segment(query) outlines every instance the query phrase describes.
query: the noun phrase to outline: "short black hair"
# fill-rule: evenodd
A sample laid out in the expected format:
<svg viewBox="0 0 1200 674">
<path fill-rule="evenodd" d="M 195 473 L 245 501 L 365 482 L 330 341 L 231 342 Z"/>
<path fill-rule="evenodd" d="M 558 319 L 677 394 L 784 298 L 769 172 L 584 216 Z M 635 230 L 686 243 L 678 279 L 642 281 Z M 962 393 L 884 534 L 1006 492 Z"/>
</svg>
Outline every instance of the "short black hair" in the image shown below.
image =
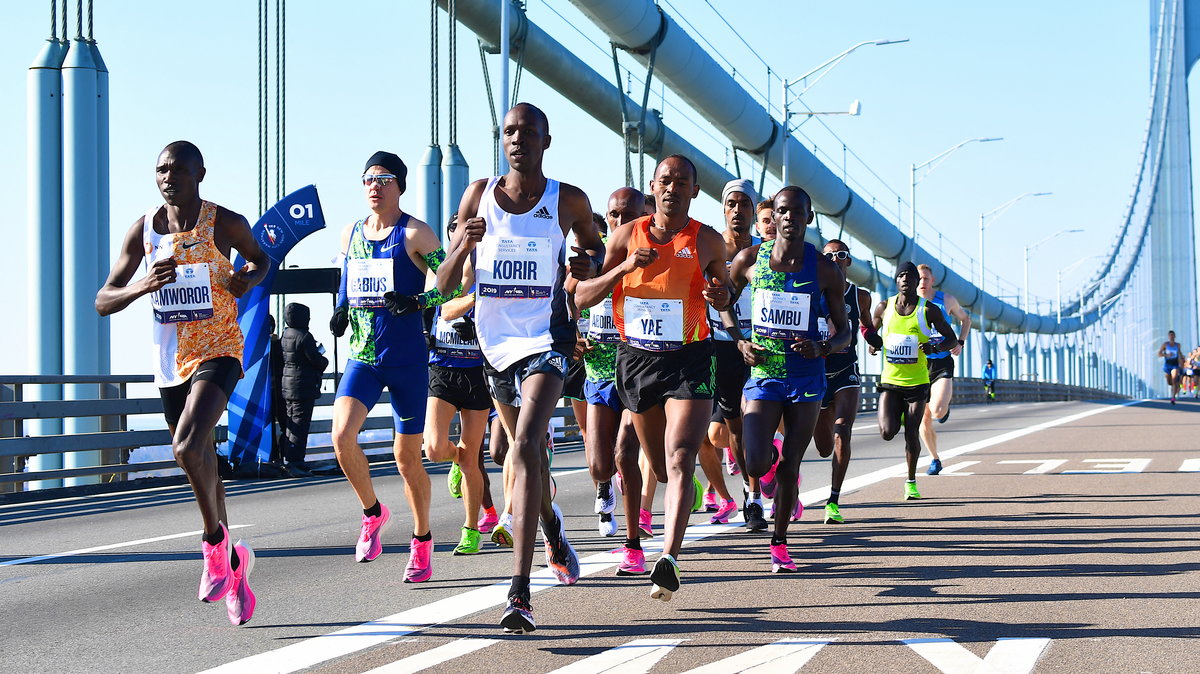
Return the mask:
<svg viewBox="0 0 1200 674">
<path fill-rule="evenodd" d="M 181 160 L 191 162 L 196 162 L 200 168 L 204 168 L 204 160 L 202 154 L 195 144 L 189 141 L 183 140 L 178 140 L 169 144 L 160 152 L 160 156 L 164 153 L 169 152 L 173 154 L 177 160 Z"/>
<path fill-rule="evenodd" d="M 533 112 L 535 116 L 541 124 L 544 134 L 549 135 L 549 123 L 547 115 L 539 107 L 527 102 L 519 102 L 511 107 L 510 110 L 519 107 L 524 107 Z"/>
<path fill-rule="evenodd" d="M 802 198 L 806 205 L 807 210 L 812 210 L 812 201 L 810 195 L 801 187 L 793 185 L 789 185 L 782 188 L 776 193 L 772 200 L 772 205 L 777 197 L 784 192 L 792 192 L 799 195 Z"/>
<path fill-rule="evenodd" d="M 844 241 L 834 238 L 827 241 L 824 245 L 836 244 L 840 245 L 849 251 L 849 246 Z"/>
<path fill-rule="evenodd" d="M 668 161 L 673 159 L 683 161 L 689 168 L 692 175 L 692 179 L 694 183 L 698 182 L 698 172 L 694 162 L 687 157 L 681 154 L 671 154 L 661 160 L 657 166 L 660 166 Z M 657 174 L 657 167 L 654 173 Z"/>
</svg>

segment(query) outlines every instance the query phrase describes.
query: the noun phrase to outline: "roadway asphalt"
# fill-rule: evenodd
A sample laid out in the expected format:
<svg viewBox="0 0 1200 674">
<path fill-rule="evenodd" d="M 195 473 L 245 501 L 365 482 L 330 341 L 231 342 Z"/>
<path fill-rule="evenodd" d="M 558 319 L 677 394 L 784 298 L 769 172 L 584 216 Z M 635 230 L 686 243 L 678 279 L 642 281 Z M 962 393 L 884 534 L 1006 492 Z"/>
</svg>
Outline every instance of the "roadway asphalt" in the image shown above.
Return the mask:
<svg viewBox="0 0 1200 674">
<path fill-rule="evenodd" d="M 240 629 L 229 626 L 223 606 L 197 603 L 199 520 L 188 489 L 179 487 L 0 507 L 0 607 L 8 671 L 194 672 L 220 667 L 225 671 L 451 671 L 686 671 L 708 665 L 708 671 L 975 671 L 982 663 L 997 671 L 1200 671 L 1200 568 L 1197 539 L 1200 403 L 1184 399 L 1179 405 L 1064 403 L 956 407 L 939 434 L 946 472 L 919 479 L 922 501 L 900 501 L 902 446 L 879 440 L 872 415 L 858 420 L 842 526 L 822 525 L 819 517 L 828 489 L 828 462 L 809 452 L 802 495 L 810 508 L 792 530 L 789 547 L 801 571 L 785 576 L 769 574 L 768 535 L 747 533 L 738 525 L 712 527 L 697 514 L 681 559 L 684 586 L 669 604 L 650 600 L 648 579 L 614 577 L 618 541 L 596 534 L 592 488 L 579 451 L 562 451 L 555 459 L 559 501 L 586 574 L 575 587 L 542 587 L 532 598 L 539 630 L 523 637 L 503 636 L 496 627 L 511 562 L 508 551 L 490 547 L 475 557 L 453 557 L 462 506 L 444 493 L 444 466 L 434 467 L 433 531 L 437 540 L 433 579 L 417 586 L 401 582 L 409 527 L 400 479 L 391 465 L 376 468 L 376 487 L 396 513 L 382 556 L 370 565 L 352 561 L 360 511 L 352 492 L 341 478 L 227 484 L 235 533 L 255 546 L 258 562 L 251 581 L 260 603 L 253 621 Z"/>
</svg>

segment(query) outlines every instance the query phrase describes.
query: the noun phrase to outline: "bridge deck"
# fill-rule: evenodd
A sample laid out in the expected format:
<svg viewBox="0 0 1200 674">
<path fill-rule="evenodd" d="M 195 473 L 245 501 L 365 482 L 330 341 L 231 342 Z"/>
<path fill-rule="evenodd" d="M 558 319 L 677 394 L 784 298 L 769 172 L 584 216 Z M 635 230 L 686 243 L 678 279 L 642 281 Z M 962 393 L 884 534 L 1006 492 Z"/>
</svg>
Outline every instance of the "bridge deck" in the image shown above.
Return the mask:
<svg viewBox="0 0 1200 674">
<path fill-rule="evenodd" d="M 547 587 L 533 595 L 538 631 L 525 637 L 503 637 L 496 627 L 511 553 L 490 547 L 474 558 L 450 556 L 463 512 L 444 492 L 444 469 L 433 476 L 434 579 L 416 586 L 401 583 L 409 519 L 394 467 L 377 468 L 376 487 L 398 515 L 381 558 L 364 566 L 352 562 L 358 504 L 341 478 L 229 484 L 231 518 L 259 555 L 252 581 L 261 603 L 253 622 L 238 630 L 227 625 L 223 607 L 196 603 L 198 517 L 186 487 L 0 507 L 0 592 L 9 661 L 23 670 L 197 671 L 224 665 L 230 671 L 368 671 L 376 668 L 546 672 L 570 665 L 573 671 L 684 671 L 711 664 L 715 671 L 798 671 L 974 671 L 982 662 L 1005 671 L 1197 671 L 1197 532 L 1200 405 L 1186 399 L 1174 408 L 1158 401 L 1130 406 L 1065 403 L 957 407 L 939 433 L 946 470 L 938 477 L 920 476 L 921 502 L 901 502 L 901 445 L 879 440 L 871 417 L 858 419 L 848 492 L 842 495 L 845 526 L 821 525 L 819 515 L 828 487 L 828 463 L 809 451 L 802 496 L 810 507 L 789 538 L 800 574 L 769 575 L 767 536 L 693 517 L 692 539 L 681 557 L 684 586 L 669 605 L 648 599 L 648 579 L 613 577 L 618 541 L 595 534 L 591 486 L 578 450 L 555 457 L 559 498 L 586 575 L 575 587 Z"/>
</svg>

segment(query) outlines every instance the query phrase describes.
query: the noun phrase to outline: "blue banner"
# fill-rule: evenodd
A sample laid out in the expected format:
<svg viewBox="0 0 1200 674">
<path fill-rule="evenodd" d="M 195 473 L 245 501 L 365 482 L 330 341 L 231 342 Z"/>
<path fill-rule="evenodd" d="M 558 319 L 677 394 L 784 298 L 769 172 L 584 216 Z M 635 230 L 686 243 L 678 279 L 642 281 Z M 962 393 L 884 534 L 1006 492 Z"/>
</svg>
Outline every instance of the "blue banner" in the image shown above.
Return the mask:
<svg viewBox="0 0 1200 674">
<path fill-rule="evenodd" d="M 229 401 L 228 410 L 230 449 L 230 460 L 235 465 L 247 461 L 254 463 L 269 461 L 272 447 L 272 413 L 271 374 L 269 370 L 270 335 L 267 322 L 270 311 L 270 295 L 276 273 L 283 259 L 300 240 L 326 226 L 315 186 L 309 185 L 292 193 L 280 201 L 259 219 L 252 229 L 253 236 L 272 261 L 265 279 L 239 299 L 239 325 L 245 338 L 243 361 L 245 376 L 238 383 Z M 238 270 L 246 262 L 239 254 L 232 265 Z"/>
</svg>

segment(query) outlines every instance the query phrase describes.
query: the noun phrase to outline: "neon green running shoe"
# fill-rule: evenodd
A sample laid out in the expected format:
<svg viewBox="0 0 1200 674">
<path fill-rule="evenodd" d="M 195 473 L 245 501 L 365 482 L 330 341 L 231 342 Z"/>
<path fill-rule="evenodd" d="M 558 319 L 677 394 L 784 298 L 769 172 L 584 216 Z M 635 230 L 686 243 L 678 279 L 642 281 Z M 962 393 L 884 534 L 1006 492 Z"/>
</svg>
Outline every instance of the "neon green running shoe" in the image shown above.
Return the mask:
<svg viewBox="0 0 1200 674">
<path fill-rule="evenodd" d="M 905 482 L 905 489 L 904 500 L 918 500 L 922 498 L 918 490 L 915 482 Z"/>
<path fill-rule="evenodd" d="M 456 462 L 452 462 L 452 466 L 447 477 L 447 484 L 448 490 L 451 496 L 456 499 L 462 498 L 462 492 L 461 488 L 463 476 L 462 470 Z"/>
<path fill-rule="evenodd" d="M 453 555 L 470 555 L 479 553 L 481 549 L 481 536 L 478 530 L 469 528 L 464 526 L 461 530 L 461 536 L 460 541 L 454 550 Z"/>
<path fill-rule="evenodd" d="M 844 523 L 844 519 L 840 513 L 838 504 L 832 503 L 827 503 L 825 506 L 824 524 L 840 524 Z"/>
<path fill-rule="evenodd" d="M 703 497 L 705 490 L 703 486 L 697 477 L 693 474 L 693 481 L 694 495 L 693 506 L 691 510 L 694 513 L 702 510 L 704 506 L 703 503 Z"/>
</svg>

